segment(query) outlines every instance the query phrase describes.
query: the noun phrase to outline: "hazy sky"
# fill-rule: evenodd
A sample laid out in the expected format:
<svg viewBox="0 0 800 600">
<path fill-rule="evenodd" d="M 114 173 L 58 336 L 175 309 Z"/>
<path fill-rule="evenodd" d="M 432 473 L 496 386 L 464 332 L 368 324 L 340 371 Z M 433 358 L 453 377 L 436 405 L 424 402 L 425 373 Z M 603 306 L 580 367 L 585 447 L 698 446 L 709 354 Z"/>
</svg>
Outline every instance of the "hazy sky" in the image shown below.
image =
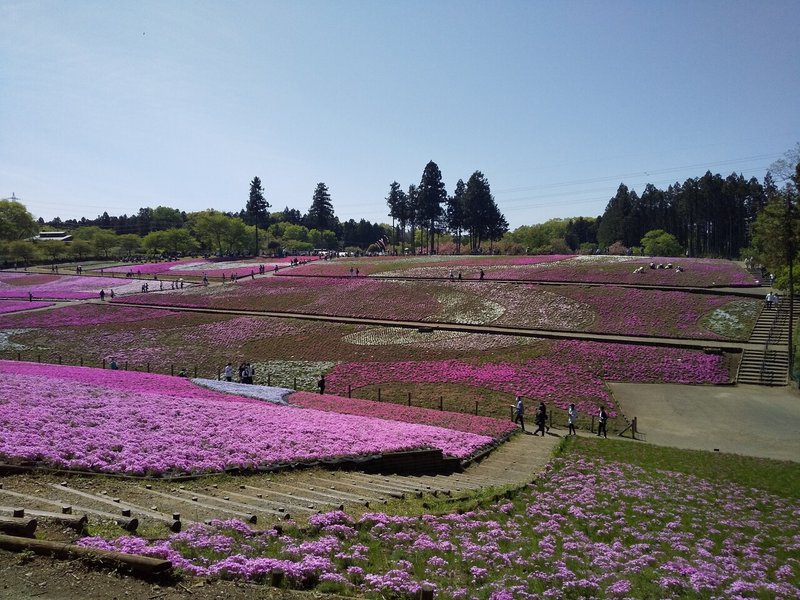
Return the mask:
<svg viewBox="0 0 800 600">
<path fill-rule="evenodd" d="M 798 46 L 799 1 L 485 1 L 169 1 L 0 0 L 0 197 L 17 196 L 37 218 L 135 214 L 140 207 L 164 205 L 190 211 L 209 208 L 236 212 L 246 204 L 251 178 L 260 176 L 273 212 L 287 206 L 307 211 L 317 182 L 327 183 L 337 217 L 389 222 L 385 200 L 391 182 L 417 183 L 430 159 L 440 166 L 448 192 L 478 169 L 483 172 L 512 228 L 557 217 L 598 216 L 621 181 L 640 192 L 648 181 L 661 187 L 710 171 L 726 176 L 734 171 L 762 179 L 769 164 L 800 141 L 800 52 Z"/>
</svg>

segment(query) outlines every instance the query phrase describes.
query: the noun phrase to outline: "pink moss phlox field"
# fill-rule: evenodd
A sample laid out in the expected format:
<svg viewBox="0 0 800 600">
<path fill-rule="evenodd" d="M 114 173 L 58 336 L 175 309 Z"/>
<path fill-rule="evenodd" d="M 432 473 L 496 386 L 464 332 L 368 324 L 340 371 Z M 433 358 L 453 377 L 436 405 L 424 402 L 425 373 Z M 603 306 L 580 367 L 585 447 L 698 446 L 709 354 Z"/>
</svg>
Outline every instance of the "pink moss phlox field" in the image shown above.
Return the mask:
<svg viewBox="0 0 800 600">
<path fill-rule="evenodd" d="M 486 272 L 486 279 L 508 279 L 571 282 L 604 283 L 620 283 L 636 285 L 676 286 L 680 287 L 739 286 L 756 286 L 755 278 L 736 262 L 714 259 L 704 259 L 669 257 L 621 258 L 598 256 L 596 257 L 576 257 L 561 261 L 538 265 L 533 268 L 519 268 L 515 267 L 501 268 Z M 675 269 L 649 269 L 650 262 L 658 264 L 671 264 L 682 267 L 682 272 Z M 639 267 L 643 267 L 643 272 L 634 273 Z"/>
<path fill-rule="evenodd" d="M 141 275 L 168 275 L 172 278 L 183 277 L 200 277 L 205 273 L 210 277 L 217 277 L 221 278 L 224 273 L 227 278 L 234 274 L 238 277 L 250 276 L 251 272 L 257 275 L 260 266 L 264 266 L 267 272 L 272 272 L 277 265 L 279 269 L 287 268 L 292 259 L 288 257 L 280 258 L 235 260 L 212 259 L 208 260 L 196 259 L 159 262 L 155 263 L 131 264 L 104 268 L 103 273 L 107 272 L 131 274 L 135 277 Z M 304 257 L 304 260 L 315 261 L 317 257 Z"/>
<path fill-rule="evenodd" d="M 0 272 L 0 297 L 19 298 L 28 298 L 30 293 L 36 299 L 86 299 L 97 298 L 102 288 L 108 294 L 112 288 L 116 294 L 122 294 L 139 291 L 144 281 L 136 280 L 127 280 L 123 278 L 47 274 L 35 274 Z"/>
<path fill-rule="evenodd" d="M 533 265 L 563 260 L 569 257 L 564 255 L 539 255 L 535 256 L 504 256 L 500 257 L 462 256 L 452 256 L 442 257 L 438 256 L 396 257 L 372 257 L 368 259 L 354 258 L 340 258 L 329 262 L 320 261 L 278 273 L 284 276 L 298 275 L 309 276 L 351 276 L 350 268 L 359 269 L 359 276 L 380 275 L 386 272 L 392 272 L 400 276 L 415 277 L 448 277 L 450 269 L 461 270 L 463 279 L 478 279 L 481 267 L 488 273 L 488 269 L 504 265 Z"/>
<path fill-rule="evenodd" d="M 616 417 L 616 411 L 604 385 L 604 380 L 627 381 L 642 383 L 655 382 L 695 384 L 718 384 L 730 381 L 724 357 L 692 350 L 576 341 L 554 341 L 548 354 L 519 364 L 507 363 L 474 364 L 453 360 L 383 363 L 362 362 L 337 364 L 326 376 L 327 387 L 334 393 L 345 394 L 348 384 L 354 388 L 393 382 L 412 383 L 450 383 L 485 388 L 545 401 L 565 410 L 574 401 L 582 414 L 594 414 L 600 404 L 610 407 L 609 414 Z"/>
<path fill-rule="evenodd" d="M 17 302 L 0 301 L 0 314 L 17 312 L 46 307 L 54 305 L 50 302 L 32 301 L 15 301 Z"/>
<path fill-rule="evenodd" d="M 723 336 L 698 326 L 701 317 L 713 310 L 724 306 L 738 297 L 727 295 L 695 294 L 679 291 L 647 290 L 617 287 L 604 287 L 560 286 L 555 292 L 592 307 L 597 319 L 586 329 L 593 331 L 626 335 L 656 335 L 667 337 L 719 339 Z"/>
<path fill-rule="evenodd" d="M 627 464 L 568 456 L 556 459 L 532 486 L 514 498 L 458 514 L 399 516 L 377 512 L 365 513 L 356 519 L 338 511 L 311 516 L 307 528 L 255 530 L 241 521 L 229 520 L 194 525 L 164 540 L 149 541 L 129 535 L 110 541 L 100 537 L 83 538 L 80 545 L 168 559 L 180 571 L 197 576 L 264 582 L 273 568 L 282 568 L 291 587 L 305 589 L 324 582 L 336 582 L 346 595 L 404 599 L 418 598 L 423 582 L 433 584 L 436 599 L 539 600 L 593 598 L 701 598 L 743 600 L 747 598 L 794 599 L 800 597 L 800 534 L 795 501 L 729 482 L 717 483 L 682 473 L 647 470 Z"/>
<path fill-rule="evenodd" d="M 347 414 L 359 415 L 411 423 L 419 423 L 496 438 L 500 438 L 516 430 L 517 426 L 512 421 L 461 413 L 449 412 L 417 407 L 410 407 L 391 403 L 349 398 L 327 394 L 323 395 L 310 392 L 296 392 L 289 397 L 289 403 L 307 408 Z"/>
<path fill-rule="evenodd" d="M 0 361 L 0 455 L 6 460 L 38 461 L 54 466 L 108 473 L 149 474 L 212 472 L 234 467 L 249 469 L 271 465 L 365 455 L 429 447 L 441 449 L 447 455 L 464 458 L 491 442 L 493 438 L 435 427 L 306 409 L 278 406 L 253 399 L 214 392 L 183 378 L 131 372 Z"/>
<path fill-rule="evenodd" d="M 60 307 L 53 310 L 28 314 L 10 315 L 6 318 L 0 317 L 0 327 L 17 328 L 37 328 L 94 326 L 109 323 L 119 324 L 135 322 L 166 317 L 175 316 L 180 313 L 163 309 L 154 309 L 111 306 L 107 304 L 83 304 Z"/>
</svg>

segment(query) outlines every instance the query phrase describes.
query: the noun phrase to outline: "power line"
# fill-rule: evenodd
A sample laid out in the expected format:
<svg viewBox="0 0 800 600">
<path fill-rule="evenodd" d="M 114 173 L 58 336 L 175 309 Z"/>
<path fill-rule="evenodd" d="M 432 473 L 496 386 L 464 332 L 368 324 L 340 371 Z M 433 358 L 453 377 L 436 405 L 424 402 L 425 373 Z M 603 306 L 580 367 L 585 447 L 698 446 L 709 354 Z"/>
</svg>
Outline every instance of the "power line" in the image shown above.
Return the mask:
<svg viewBox="0 0 800 600">
<path fill-rule="evenodd" d="M 772 162 L 784 154 L 763 154 L 744 158 L 728 160 L 660 169 L 654 169 L 619 175 L 561 182 L 539 184 L 514 188 L 510 188 L 492 191 L 494 195 L 542 189 L 597 183 L 612 181 L 616 181 L 631 177 L 642 176 L 650 177 L 654 175 L 658 175 L 692 169 L 703 169 L 710 170 L 710 168 L 725 165 L 736 164 L 746 162 L 751 162 L 757 160 L 768 160 Z"/>
</svg>

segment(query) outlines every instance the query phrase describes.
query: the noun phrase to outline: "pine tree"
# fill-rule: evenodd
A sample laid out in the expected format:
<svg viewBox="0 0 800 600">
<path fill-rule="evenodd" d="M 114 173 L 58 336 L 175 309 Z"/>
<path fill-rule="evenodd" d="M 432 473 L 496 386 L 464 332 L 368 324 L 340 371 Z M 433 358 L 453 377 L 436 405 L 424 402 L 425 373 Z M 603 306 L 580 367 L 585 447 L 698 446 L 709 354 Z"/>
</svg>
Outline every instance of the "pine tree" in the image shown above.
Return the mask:
<svg viewBox="0 0 800 600">
<path fill-rule="evenodd" d="M 267 210 L 270 206 L 265 199 L 260 177 L 255 176 L 250 184 L 250 192 L 248 201 L 246 205 L 245 212 L 243 216 L 245 223 L 255 226 L 255 250 L 254 254 L 259 255 L 259 225 L 264 231 L 269 225 L 269 214 Z"/>
<path fill-rule="evenodd" d="M 438 165 L 433 161 L 429 161 L 424 170 L 418 190 L 418 204 L 420 211 L 419 220 L 427 226 L 429 236 L 428 240 L 429 254 L 433 254 L 435 250 L 435 236 L 438 224 L 443 214 L 442 204 L 447 201 L 447 194 Z"/>
<path fill-rule="evenodd" d="M 313 197 L 312 203 L 305 218 L 306 227 L 310 229 L 317 229 L 321 231 L 328 230 L 336 230 L 337 223 L 328 189 L 323 182 L 317 184 Z"/>
</svg>

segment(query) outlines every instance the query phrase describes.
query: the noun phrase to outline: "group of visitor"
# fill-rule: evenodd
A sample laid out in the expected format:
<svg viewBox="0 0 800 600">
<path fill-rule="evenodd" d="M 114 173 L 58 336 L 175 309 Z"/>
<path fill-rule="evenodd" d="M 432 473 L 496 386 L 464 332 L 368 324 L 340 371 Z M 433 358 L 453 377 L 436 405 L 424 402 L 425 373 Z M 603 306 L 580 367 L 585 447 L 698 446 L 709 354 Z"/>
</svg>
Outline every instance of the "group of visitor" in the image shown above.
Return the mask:
<svg viewBox="0 0 800 600">
<path fill-rule="evenodd" d="M 548 413 L 544 401 L 539 402 L 534 419 L 537 428 L 532 434 L 537 436 L 540 432 L 543 438 L 550 428 L 547 424 Z M 520 424 L 522 432 L 525 432 L 525 424 L 524 420 L 525 408 L 522 396 L 516 396 L 516 404 L 513 406 L 514 410 L 514 422 Z M 601 406 L 598 415 L 598 431 L 597 436 L 607 438 L 607 425 L 608 415 L 604 406 Z M 578 412 L 574 403 L 570 403 L 568 410 L 568 435 L 576 436 L 576 431 L 575 427 L 577 420 Z"/>
<path fill-rule="evenodd" d="M 779 303 L 779 297 L 777 293 L 771 291 L 766 294 L 765 303 L 767 308 L 777 307 Z"/>
<path fill-rule="evenodd" d="M 253 380 L 255 373 L 255 367 L 248 362 L 241 362 L 238 368 L 238 379 L 239 383 L 249 384 L 253 384 Z M 225 381 L 232 382 L 234 375 L 234 369 L 231 362 L 227 362 L 223 370 L 223 376 Z"/>
</svg>

